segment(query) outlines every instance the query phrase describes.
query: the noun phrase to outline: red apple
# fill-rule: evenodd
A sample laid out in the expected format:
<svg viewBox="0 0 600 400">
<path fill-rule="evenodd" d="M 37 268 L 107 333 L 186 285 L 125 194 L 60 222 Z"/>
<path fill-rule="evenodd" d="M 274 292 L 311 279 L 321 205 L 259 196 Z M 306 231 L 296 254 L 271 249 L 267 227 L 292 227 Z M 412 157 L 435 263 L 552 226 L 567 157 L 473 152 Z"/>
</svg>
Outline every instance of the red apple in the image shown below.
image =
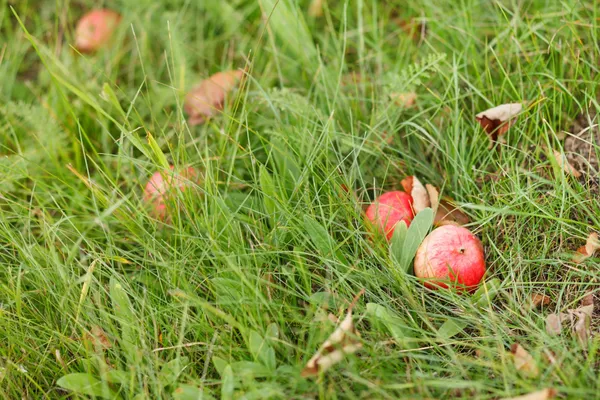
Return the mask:
<svg viewBox="0 0 600 400">
<path fill-rule="evenodd" d="M 177 189 L 183 191 L 190 185 L 191 181 L 197 180 L 198 174 L 194 168 L 190 167 L 179 173 L 160 171 L 154 173 L 149 180 L 144 189 L 144 201 L 151 205 L 151 214 L 160 220 L 164 220 L 168 219 L 168 212 L 167 207 L 170 196 L 174 195 Z M 175 166 L 170 166 L 172 172 Z"/>
<path fill-rule="evenodd" d="M 414 216 L 412 205 L 413 201 L 412 197 L 407 193 L 400 191 L 391 191 L 383 194 L 372 203 L 366 210 L 366 216 L 379 230 L 385 234 L 387 239 L 391 241 L 396 224 L 401 221 L 405 222 L 408 227 Z"/>
<path fill-rule="evenodd" d="M 485 272 L 485 264 L 483 247 L 480 240 L 467 229 L 463 227 L 454 225 L 446 225 L 433 230 L 424 240 L 417 251 L 414 263 L 414 271 L 416 276 L 425 279 L 424 285 L 432 289 L 454 287 L 460 289 L 465 287 L 469 290 L 473 290 L 480 282 Z"/>
<path fill-rule="evenodd" d="M 117 12 L 106 9 L 100 9 L 87 12 L 78 22 L 75 32 L 75 47 L 82 52 L 93 52 L 104 46 L 110 39 L 117 26 L 120 21 L 121 17 Z"/>
</svg>

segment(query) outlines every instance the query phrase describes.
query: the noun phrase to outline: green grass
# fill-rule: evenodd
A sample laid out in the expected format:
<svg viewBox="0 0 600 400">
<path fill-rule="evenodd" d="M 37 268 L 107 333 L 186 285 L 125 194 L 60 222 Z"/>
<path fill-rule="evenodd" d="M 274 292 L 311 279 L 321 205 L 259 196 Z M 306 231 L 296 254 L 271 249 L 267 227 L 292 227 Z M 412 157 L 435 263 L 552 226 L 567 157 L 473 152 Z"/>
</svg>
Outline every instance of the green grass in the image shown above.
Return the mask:
<svg viewBox="0 0 600 400">
<path fill-rule="evenodd" d="M 569 129 L 572 118 L 589 106 L 597 107 L 600 8 L 593 1 L 325 1 L 322 18 L 308 17 L 309 1 L 273 0 L 248 1 L 120 0 L 105 3 L 124 15 L 114 46 L 93 55 L 81 55 L 72 50 L 74 22 L 97 2 L 83 0 L 0 0 L 0 396 L 5 399 L 74 398 L 56 382 L 63 376 L 81 372 L 80 379 L 97 379 L 96 393 L 121 399 L 202 398 L 500 398 L 554 386 L 564 398 L 593 398 L 599 390 L 597 336 L 584 348 L 569 334 L 547 336 L 544 321 L 548 312 L 576 307 L 586 292 L 598 286 L 598 258 L 574 265 L 569 256 L 600 223 L 598 196 L 549 161 L 547 148 L 561 148 L 560 132 Z M 399 267 L 384 239 L 371 237 L 364 223 L 362 207 L 383 190 L 398 188 L 406 175 L 415 175 L 457 200 L 473 220 L 469 226 L 484 242 L 488 269 L 487 282 L 497 278 L 498 291 L 490 302 L 447 291 L 431 292 Z M 210 74 L 230 68 L 248 68 L 245 83 L 219 116 L 202 126 L 187 127 L 181 104 L 187 90 Z M 302 368 L 336 326 L 322 315 L 340 315 L 361 288 L 366 291 L 354 310 L 363 348 L 314 380 L 300 377 Z M 202 170 L 201 182 L 180 193 L 168 225 L 151 217 L 141 197 L 147 178 L 168 163 Z M 506 136 L 506 142 L 488 149 L 489 141 L 473 117 L 478 112 L 506 102 L 526 102 L 526 110 Z M 508 348 L 518 342 L 538 360 L 539 377 L 526 377 L 515 370 Z M 396 16 L 426 20 L 428 31 L 422 43 L 415 43 L 392 21 Z M 416 107 L 404 110 L 390 101 L 390 93 L 417 92 Z M 529 296 L 536 291 L 553 299 L 543 310 L 528 310 Z M 466 328 L 447 339 L 437 330 L 449 318 Z M 109 348 L 90 338 L 101 328 Z M 544 352 L 553 351 L 559 364 L 547 363 Z"/>
</svg>

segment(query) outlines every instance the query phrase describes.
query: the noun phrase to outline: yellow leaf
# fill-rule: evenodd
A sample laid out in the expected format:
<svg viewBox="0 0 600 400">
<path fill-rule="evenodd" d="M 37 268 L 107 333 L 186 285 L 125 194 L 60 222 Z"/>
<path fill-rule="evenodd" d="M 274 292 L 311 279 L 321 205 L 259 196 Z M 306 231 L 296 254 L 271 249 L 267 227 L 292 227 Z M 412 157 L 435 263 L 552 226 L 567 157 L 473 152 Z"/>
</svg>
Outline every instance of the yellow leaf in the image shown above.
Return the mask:
<svg viewBox="0 0 600 400">
<path fill-rule="evenodd" d="M 352 309 L 364 291 L 364 289 L 357 294 L 348 308 L 346 316 L 337 328 L 321 346 L 311 359 L 307 363 L 300 375 L 304 377 L 315 376 L 325 371 L 343 359 L 345 355 L 354 353 L 362 347 L 362 343 L 357 339 L 361 336 L 356 329 L 353 322 Z"/>
<path fill-rule="evenodd" d="M 553 155 L 557 163 L 567 174 L 568 175 L 575 176 L 573 177 L 578 178 L 581 176 L 581 172 L 579 171 L 572 165 L 568 162 L 565 156 L 558 151 L 557 150 L 553 150 Z"/>
<path fill-rule="evenodd" d="M 526 376 L 534 378 L 539 375 L 539 370 L 536 362 L 534 358 L 519 344 L 516 343 L 511 346 L 511 352 L 513 356 L 514 365 L 519 372 Z"/>
<path fill-rule="evenodd" d="M 573 257 L 572 262 L 579 263 L 594 255 L 597 250 L 600 249 L 600 241 L 597 232 L 593 232 L 589 234 L 586 243 L 586 245 L 578 248 L 576 253 Z"/>
<path fill-rule="evenodd" d="M 412 184 L 412 189 L 410 193 L 413 199 L 413 207 L 416 214 L 425 209 L 431 206 L 429 195 L 424 185 L 420 182 L 416 176 L 413 176 Z"/>
</svg>

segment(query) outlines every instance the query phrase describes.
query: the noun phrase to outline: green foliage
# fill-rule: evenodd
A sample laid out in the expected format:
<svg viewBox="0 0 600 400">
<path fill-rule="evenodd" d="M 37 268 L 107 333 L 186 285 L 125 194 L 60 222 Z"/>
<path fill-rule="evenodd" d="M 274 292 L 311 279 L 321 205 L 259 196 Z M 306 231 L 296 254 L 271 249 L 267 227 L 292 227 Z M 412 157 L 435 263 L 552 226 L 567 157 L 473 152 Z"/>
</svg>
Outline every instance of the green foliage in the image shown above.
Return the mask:
<svg viewBox="0 0 600 400">
<path fill-rule="evenodd" d="M 75 23 L 94 1 L 0 0 L 0 398 L 238 399 L 297 398 L 506 398 L 544 387 L 555 387 L 563 398 L 595 397 L 598 390 L 598 341 L 591 340 L 586 349 L 568 334 L 549 336 L 543 323 L 546 313 L 574 308 L 586 291 L 597 289 L 597 258 L 573 265 L 568 254 L 583 244 L 589 232 L 600 230 L 600 212 L 595 183 L 555 173 L 548 158 L 577 114 L 591 106 L 596 111 L 599 9 L 592 1 L 547 2 L 423 1 L 323 2 L 323 17 L 307 16 L 309 1 L 275 0 L 248 1 L 122 0 L 100 4 L 118 9 L 124 17 L 110 47 L 83 55 L 73 49 Z M 484 242 L 488 270 L 485 283 L 473 294 L 427 289 L 409 272 L 417 248 L 431 227 L 432 210 L 421 211 L 409 228 L 399 224 L 390 243 L 367 228 L 363 210 L 382 190 L 399 189 L 402 177 L 416 174 L 455 200 L 470 217 L 469 228 Z M 246 81 L 207 124 L 189 127 L 183 107 L 186 92 L 202 78 L 231 68 L 246 68 Z M 299 376 L 306 362 L 335 329 L 353 297 L 365 289 L 353 312 L 363 346 L 315 380 Z M 150 176 L 171 166 L 198 169 L 200 178 L 179 192 L 164 221 L 151 216 L 143 191 Z M 526 100 L 526 111 L 493 148 L 473 115 L 491 106 Z M 553 353 L 559 364 L 539 362 L 540 378 L 520 376 L 506 350 L 518 341 L 535 355 Z M 417 44 L 398 27 L 397 18 L 425 20 L 428 32 Z M 398 107 L 389 94 L 415 91 L 417 102 L 412 108 Z M 552 304 L 536 310 L 527 309 L 532 292 L 550 295 Z"/>
</svg>

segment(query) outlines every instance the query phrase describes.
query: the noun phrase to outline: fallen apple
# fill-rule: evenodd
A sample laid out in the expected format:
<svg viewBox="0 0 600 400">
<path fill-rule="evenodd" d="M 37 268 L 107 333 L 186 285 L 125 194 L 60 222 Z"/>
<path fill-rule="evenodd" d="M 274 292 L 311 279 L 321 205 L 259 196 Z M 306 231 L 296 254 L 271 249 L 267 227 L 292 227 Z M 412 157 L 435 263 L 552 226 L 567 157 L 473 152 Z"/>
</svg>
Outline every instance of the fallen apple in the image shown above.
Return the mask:
<svg viewBox="0 0 600 400">
<path fill-rule="evenodd" d="M 414 216 L 414 212 L 412 206 L 413 200 L 411 196 L 405 192 L 399 191 L 391 191 L 383 194 L 370 204 L 366 211 L 366 216 L 379 230 L 385 234 L 387 239 L 391 241 L 396 224 L 403 220 L 408 227 Z"/>
<path fill-rule="evenodd" d="M 480 240 L 467 229 L 463 227 L 454 225 L 446 225 L 435 229 L 426 237 L 418 249 L 414 261 L 414 272 L 417 277 L 424 279 L 425 286 L 433 289 L 455 287 L 460 290 L 465 288 L 469 291 L 475 289 L 480 282 L 485 272 L 485 264 L 483 247 Z"/>
<path fill-rule="evenodd" d="M 92 52 L 97 50 L 107 44 L 120 21 L 121 17 L 117 12 L 106 9 L 99 9 L 91 11 L 86 14 L 78 21 L 75 32 L 75 47 L 82 52 Z"/>
<path fill-rule="evenodd" d="M 144 201 L 150 205 L 150 209 L 151 215 L 161 220 L 166 220 L 169 218 L 167 207 L 169 199 L 174 195 L 177 189 L 182 191 L 198 178 L 198 172 L 192 167 L 188 167 L 179 173 L 175 172 L 170 173 L 163 171 L 155 172 L 151 177 L 145 187 L 144 192 Z M 175 166 L 170 166 L 172 172 Z"/>
</svg>

